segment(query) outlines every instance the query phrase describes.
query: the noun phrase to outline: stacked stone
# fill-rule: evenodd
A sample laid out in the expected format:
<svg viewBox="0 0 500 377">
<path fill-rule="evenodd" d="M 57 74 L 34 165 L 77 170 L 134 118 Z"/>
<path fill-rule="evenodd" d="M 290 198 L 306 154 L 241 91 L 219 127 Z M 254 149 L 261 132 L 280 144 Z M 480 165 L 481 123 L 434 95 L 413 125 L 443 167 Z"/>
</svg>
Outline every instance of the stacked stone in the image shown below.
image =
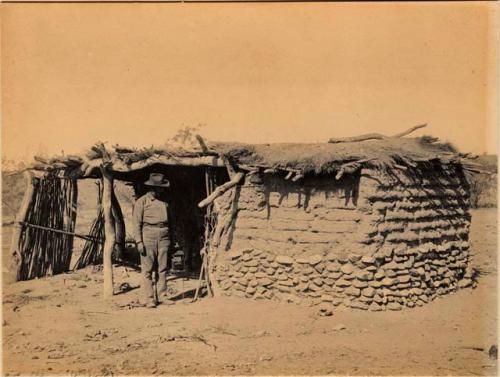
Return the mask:
<svg viewBox="0 0 500 377">
<path fill-rule="evenodd" d="M 449 171 L 428 178 L 425 172 L 414 171 L 394 173 L 391 177 L 375 171 L 364 170 L 368 177 L 376 177 L 377 186 L 361 181 L 361 190 L 364 202 L 365 213 L 369 221 L 366 234 L 362 242 L 374 250 L 374 257 L 382 263 L 381 268 L 390 271 L 391 276 L 408 271 L 412 277 L 411 287 L 423 289 L 429 298 L 448 293 L 458 288 L 472 285 L 471 272 L 468 268 L 470 215 L 468 211 L 469 199 L 465 178 L 460 171 Z M 416 182 L 414 176 L 423 177 Z"/>
<path fill-rule="evenodd" d="M 355 201 L 346 194 L 352 187 L 337 188 L 332 181 L 327 189 L 312 182 L 311 187 L 296 192 L 290 182 L 274 183 L 274 190 L 264 185 L 250 185 L 241 187 L 238 215 L 231 234 L 232 239 L 230 252 L 220 253 L 215 275 L 224 294 L 257 299 L 271 299 L 310 305 L 342 306 L 375 311 L 420 306 L 439 296 L 473 284 L 468 266 L 469 250 L 468 234 L 470 222 L 467 192 L 459 174 L 442 174 L 432 178 L 421 178 L 416 183 L 414 176 L 427 177 L 420 172 L 400 172 L 389 175 L 376 171 L 363 170 L 365 175 L 359 180 L 358 197 Z"/>
<path fill-rule="evenodd" d="M 346 258 L 338 258 L 333 252 L 325 256 L 315 255 L 306 258 L 275 255 L 251 248 L 247 248 L 236 252 L 232 251 L 227 255 L 227 263 L 219 264 L 216 275 L 220 286 L 226 294 L 240 297 L 273 299 L 309 305 L 314 305 L 325 302 L 335 306 L 341 305 L 353 308 L 376 311 L 385 309 L 398 310 L 405 306 L 409 307 L 420 306 L 439 296 L 471 284 L 471 280 L 466 278 L 466 261 L 455 253 L 440 255 L 428 255 L 424 258 L 415 259 L 415 255 L 395 254 L 390 258 L 350 255 Z"/>
</svg>

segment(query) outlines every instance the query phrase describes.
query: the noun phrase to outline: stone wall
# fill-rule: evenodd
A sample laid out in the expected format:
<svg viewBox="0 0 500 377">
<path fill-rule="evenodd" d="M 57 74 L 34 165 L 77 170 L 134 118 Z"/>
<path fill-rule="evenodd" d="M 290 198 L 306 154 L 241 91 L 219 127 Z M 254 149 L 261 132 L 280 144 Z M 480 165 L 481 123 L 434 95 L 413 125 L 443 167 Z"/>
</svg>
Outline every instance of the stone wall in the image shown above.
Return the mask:
<svg viewBox="0 0 500 377">
<path fill-rule="evenodd" d="M 360 175 L 336 181 L 333 177 L 307 179 L 300 184 L 272 177 L 268 178 L 255 176 L 233 191 L 220 198 L 219 206 L 234 215 L 231 229 L 218 247 L 214 274 L 222 294 L 251 298 L 264 298 L 310 305 L 334 306 L 341 305 L 354 308 L 376 310 L 397 309 L 422 305 L 438 296 L 472 284 L 468 267 L 468 230 L 470 222 L 467 187 L 460 170 L 450 168 L 430 171 L 416 169 L 386 172 L 364 169 Z"/>
</svg>

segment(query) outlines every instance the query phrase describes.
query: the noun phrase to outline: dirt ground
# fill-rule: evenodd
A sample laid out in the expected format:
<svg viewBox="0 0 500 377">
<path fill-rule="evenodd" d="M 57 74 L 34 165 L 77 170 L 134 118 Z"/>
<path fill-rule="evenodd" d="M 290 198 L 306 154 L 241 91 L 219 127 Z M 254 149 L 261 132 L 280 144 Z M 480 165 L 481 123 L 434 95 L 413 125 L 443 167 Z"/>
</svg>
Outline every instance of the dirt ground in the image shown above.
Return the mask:
<svg viewBox="0 0 500 377">
<path fill-rule="evenodd" d="M 50 278 L 14 283 L 3 288 L 3 374 L 78 374 L 109 375 L 113 374 L 238 375 L 327 375 L 497 375 L 497 361 L 488 355 L 489 346 L 496 344 L 497 311 L 496 296 L 497 288 L 496 209 L 474 210 L 471 235 L 474 265 L 480 272 L 477 289 L 464 289 L 422 307 L 395 312 L 369 312 L 352 309 L 339 309 L 330 317 L 319 317 L 314 308 L 305 308 L 290 304 L 233 298 L 203 299 L 194 303 L 180 295 L 174 305 L 163 305 L 154 310 L 135 306 L 138 296 L 138 272 L 119 267 L 116 272 L 116 284 L 130 290 L 115 296 L 113 303 L 104 303 L 101 298 L 102 275 L 98 269 L 91 268 Z M 196 281 L 176 280 L 169 285 L 178 292 L 191 291 Z M 3 251 L 8 251 L 10 228 L 4 228 Z"/>
</svg>

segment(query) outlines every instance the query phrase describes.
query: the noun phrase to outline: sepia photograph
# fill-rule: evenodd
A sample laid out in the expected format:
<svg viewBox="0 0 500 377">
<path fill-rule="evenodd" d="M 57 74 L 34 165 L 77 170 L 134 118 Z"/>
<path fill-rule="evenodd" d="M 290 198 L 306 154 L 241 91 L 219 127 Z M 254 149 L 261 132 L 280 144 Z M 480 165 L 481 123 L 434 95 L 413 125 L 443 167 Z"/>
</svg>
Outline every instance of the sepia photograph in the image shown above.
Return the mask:
<svg viewBox="0 0 500 377">
<path fill-rule="evenodd" d="M 1 205 L 2 279 L 1 376 L 498 376 L 498 293 L 497 164 L 499 65 L 498 3 L 485 1 L 361 2 L 232 2 L 218 1 L 126 2 L 6 2 L 1 5 Z"/>
</svg>

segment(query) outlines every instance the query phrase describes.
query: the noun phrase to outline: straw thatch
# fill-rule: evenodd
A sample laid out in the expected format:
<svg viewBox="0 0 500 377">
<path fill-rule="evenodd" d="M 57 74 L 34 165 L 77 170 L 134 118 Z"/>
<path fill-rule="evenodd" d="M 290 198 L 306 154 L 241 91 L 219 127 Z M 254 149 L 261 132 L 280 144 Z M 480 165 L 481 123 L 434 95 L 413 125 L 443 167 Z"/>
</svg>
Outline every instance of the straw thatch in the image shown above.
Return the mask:
<svg viewBox="0 0 500 377">
<path fill-rule="evenodd" d="M 360 142 L 350 142 L 337 144 L 325 143 L 316 143 L 312 144 L 296 143 L 254 144 L 256 145 L 231 143 L 215 143 L 212 147 L 220 153 L 231 157 L 240 164 L 268 167 L 285 167 L 300 170 L 306 173 L 310 172 L 321 173 L 331 173 L 337 171 L 341 165 L 349 162 L 370 159 L 373 166 L 389 166 L 402 160 L 415 161 L 427 161 L 442 158 L 448 159 L 454 155 L 450 151 L 441 149 L 440 145 L 423 142 L 419 139 L 389 139 L 371 140 Z"/>
</svg>

